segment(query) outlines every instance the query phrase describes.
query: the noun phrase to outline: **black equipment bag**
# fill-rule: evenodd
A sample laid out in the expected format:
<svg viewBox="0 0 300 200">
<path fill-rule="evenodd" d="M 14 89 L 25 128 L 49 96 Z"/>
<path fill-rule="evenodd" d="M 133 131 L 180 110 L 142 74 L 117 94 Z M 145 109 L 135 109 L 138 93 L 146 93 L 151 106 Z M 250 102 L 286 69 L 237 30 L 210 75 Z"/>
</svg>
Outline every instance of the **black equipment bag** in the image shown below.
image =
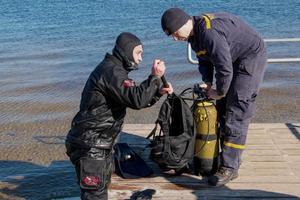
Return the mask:
<svg viewBox="0 0 300 200">
<path fill-rule="evenodd" d="M 118 143 L 114 146 L 115 154 L 114 152 L 115 158 L 115 166 L 116 166 L 115 170 L 116 174 L 117 174 L 123 178 L 128 179 L 133 178 L 137 178 L 146 177 L 150 176 L 153 172 L 152 170 L 142 158 L 126 143 Z"/>
<path fill-rule="evenodd" d="M 151 132 L 146 139 L 150 139 L 151 145 L 150 143 L 151 150 L 150 155 L 150 159 L 157 163 L 162 170 L 167 170 L 174 169 L 176 172 L 186 167 L 190 161 L 192 161 L 194 154 L 194 147 L 195 139 L 193 115 L 189 107 L 183 99 L 179 96 L 173 93 L 173 94 L 168 96 L 161 106 L 155 128 Z M 156 134 L 157 124 L 159 124 L 161 129 L 160 128 L 159 134 Z"/>
</svg>

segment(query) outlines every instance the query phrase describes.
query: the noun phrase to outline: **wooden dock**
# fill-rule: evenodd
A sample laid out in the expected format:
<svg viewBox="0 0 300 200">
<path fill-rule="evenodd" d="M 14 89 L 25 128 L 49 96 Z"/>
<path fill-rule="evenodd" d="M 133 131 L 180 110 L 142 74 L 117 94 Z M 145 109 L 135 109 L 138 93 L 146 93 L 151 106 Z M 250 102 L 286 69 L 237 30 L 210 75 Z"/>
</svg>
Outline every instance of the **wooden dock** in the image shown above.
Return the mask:
<svg viewBox="0 0 300 200">
<path fill-rule="evenodd" d="M 243 161 L 239 173 L 239 177 L 225 186 L 217 188 L 209 187 L 201 177 L 188 174 L 184 174 L 180 176 L 176 176 L 160 173 L 158 167 L 148 159 L 149 149 L 143 152 L 140 151 L 149 143 L 144 137 L 152 130 L 153 125 L 143 124 L 133 124 L 125 125 L 123 134 L 120 138 L 120 142 L 125 142 L 129 144 L 141 155 L 154 170 L 154 174 L 150 178 L 132 179 L 123 179 L 114 174 L 113 176 L 109 191 L 109 199 L 133 199 L 135 192 L 144 191 L 155 190 L 155 194 L 153 195 L 153 199 L 164 199 L 173 200 L 182 199 L 186 200 L 195 199 L 203 200 L 210 199 L 299 199 L 300 195 L 300 124 L 251 124 L 248 136 L 246 149 L 243 155 Z"/>
</svg>

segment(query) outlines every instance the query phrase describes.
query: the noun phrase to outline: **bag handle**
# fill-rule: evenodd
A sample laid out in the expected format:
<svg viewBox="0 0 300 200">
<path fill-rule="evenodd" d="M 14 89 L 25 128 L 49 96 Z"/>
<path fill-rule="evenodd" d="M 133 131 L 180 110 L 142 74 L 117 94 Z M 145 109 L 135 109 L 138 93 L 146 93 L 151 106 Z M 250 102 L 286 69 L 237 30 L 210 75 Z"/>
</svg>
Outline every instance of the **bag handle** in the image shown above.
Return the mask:
<svg viewBox="0 0 300 200">
<path fill-rule="evenodd" d="M 147 139 L 148 139 L 155 135 L 157 128 L 157 123 L 156 121 L 155 126 L 154 128 L 146 138 Z"/>
</svg>

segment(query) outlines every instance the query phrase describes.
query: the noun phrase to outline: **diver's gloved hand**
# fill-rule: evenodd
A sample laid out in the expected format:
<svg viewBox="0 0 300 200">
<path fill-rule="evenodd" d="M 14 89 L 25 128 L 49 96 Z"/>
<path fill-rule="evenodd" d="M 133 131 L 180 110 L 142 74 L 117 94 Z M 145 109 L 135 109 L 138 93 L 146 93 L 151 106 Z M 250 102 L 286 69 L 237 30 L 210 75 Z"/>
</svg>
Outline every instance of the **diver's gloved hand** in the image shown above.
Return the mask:
<svg viewBox="0 0 300 200">
<path fill-rule="evenodd" d="M 147 190 L 139 191 L 138 191 L 132 194 L 132 197 L 131 195 L 130 200 L 151 200 L 153 195 L 156 193 L 156 190 L 152 189 L 145 189 Z"/>
<path fill-rule="evenodd" d="M 162 95 L 167 94 L 165 93 L 171 94 L 175 91 L 174 90 L 170 82 L 168 82 L 168 87 L 164 87 L 160 89 L 160 94 Z"/>
<path fill-rule="evenodd" d="M 160 78 L 164 75 L 166 67 L 165 68 L 165 64 L 164 61 L 159 60 L 161 59 L 155 59 L 153 63 L 152 70 L 151 68 L 152 73 L 151 74 Z"/>
</svg>

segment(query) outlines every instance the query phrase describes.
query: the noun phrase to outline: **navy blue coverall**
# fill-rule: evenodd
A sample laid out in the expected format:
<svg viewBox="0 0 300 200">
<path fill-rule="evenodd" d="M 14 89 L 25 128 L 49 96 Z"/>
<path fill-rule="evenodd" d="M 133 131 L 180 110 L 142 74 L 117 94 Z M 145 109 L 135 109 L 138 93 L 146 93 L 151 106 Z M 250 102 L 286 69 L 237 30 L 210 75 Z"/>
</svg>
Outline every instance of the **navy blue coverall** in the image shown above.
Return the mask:
<svg viewBox="0 0 300 200">
<path fill-rule="evenodd" d="M 244 22 L 236 16 L 226 13 L 213 13 L 193 17 L 194 25 L 194 34 L 189 40 L 190 43 L 197 56 L 199 63 L 199 70 L 202 75 L 202 80 L 207 83 L 212 83 L 215 72 L 216 89 L 219 95 L 225 95 L 225 97 L 217 101 L 218 118 L 222 140 L 221 166 L 237 170 L 240 165 L 240 158 L 245 146 L 249 123 L 255 112 L 255 100 L 265 72 L 267 59 L 265 45 L 263 40 L 256 31 L 251 28 Z"/>
</svg>

